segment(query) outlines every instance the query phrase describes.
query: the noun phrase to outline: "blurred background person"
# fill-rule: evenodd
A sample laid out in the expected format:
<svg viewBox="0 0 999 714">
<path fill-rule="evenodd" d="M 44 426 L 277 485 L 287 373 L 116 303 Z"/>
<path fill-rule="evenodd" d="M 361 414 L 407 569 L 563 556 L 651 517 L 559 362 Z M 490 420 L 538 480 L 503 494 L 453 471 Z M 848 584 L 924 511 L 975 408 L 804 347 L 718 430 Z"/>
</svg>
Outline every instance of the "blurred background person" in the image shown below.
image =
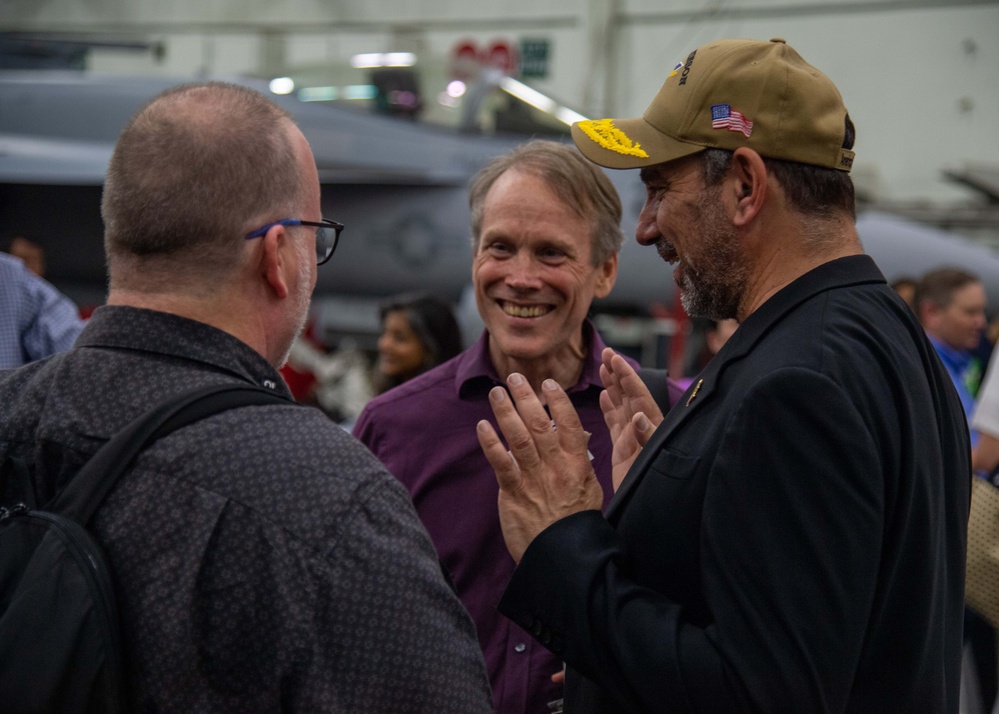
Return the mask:
<svg viewBox="0 0 999 714">
<path fill-rule="evenodd" d="M 45 277 L 46 265 L 44 248 L 39 242 L 22 235 L 18 235 L 11 240 L 8 252 L 12 255 L 21 259 L 29 271 L 40 277 Z"/>
<path fill-rule="evenodd" d="M 300 336 L 293 345 L 284 374 L 287 380 L 289 367 L 310 378 L 296 397 L 299 401 L 317 406 L 342 427 L 349 431 L 370 399 L 450 359 L 462 350 L 462 335 L 450 304 L 436 295 L 422 292 L 402 294 L 389 299 L 380 306 L 379 312 L 382 331 L 377 343 L 376 362 L 373 369 L 369 352 L 361 349 L 353 340 L 343 340 L 334 350 L 327 352 L 306 336 Z"/>
<path fill-rule="evenodd" d="M 694 379 L 728 340 L 735 331 L 739 324 L 735 319 L 714 320 L 702 317 L 696 317 L 692 320 L 693 328 L 687 340 L 687 354 L 685 358 L 684 377 L 675 381 L 685 389 L 690 385 Z"/>
<path fill-rule="evenodd" d="M 310 328 L 298 336 L 292 346 L 287 364 L 281 369 L 281 373 L 296 399 L 301 403 L 318 407 L 332 420 L 348 431 L 367 402 L 373 395 L 371 380 L 372 359 L 367 351 L 360 348 L 356 341 L 350 338 L 342 338 L 333 349 L 328 351 Z"/>
<path fill-rule="evenodd" d="M 940 268 L 924 275 L 917 286 L 914 298 L 918 318 L 956 387 L 969 423 L 982 374 L 982 366 L 974 358 L 973 351 L 978 348 L 986 323 L 986 296 L 984 288 L 977 276 L 958 268 Z M 977 433 L 971 433 L 972 447 L 977 441 Z"/>
<path fill-rule="evenodd" d="M 23 260 L 5 253 L 0 253 L 0 369 L 10 369 L 70 348 L 83 328 L 84 323 L 75 304 L 53 286 L 30 269 Z"/>
<path fill-rule="evenodd" d="M 382 331 L 377 343 L 378 357 L 373 379 L 375 394 L 380 394 L 452 358 L 462 351 L 462 335 L 451 306 L 439 297 L 428 293 L 418 293 L 398 296 L 386 302 L 380 309 Z"/>
<path fill-rule="evenodd" d="M 976 446 L 972 452 L 972 467 L 976 474 L 991 478 L 999 463 L 999 367 L 996 362 L 999 358 L 999 351 L 994 351 L 979 392 L 972 416 L 971 424 L 979 436 Z"/>
<path fill-rule="evenodd" d="M 915 278 L 908 276 L 903 276 L 896 279 L 890 283 L 890 287 L 895 290 L 904 301 L 908 304 L 910 308 L 915 309 L 915 293 L 918 282 Z"/>
<path fill-rule="evenodd" d="M 925 273 L 917 285 L 914 297 L 915 312 L 955 386 L 968 420 L 973 454 L 978 444 L 978 431 L 970 427 L 983 368 L 973 353 L 979 348 L 986 325 L 986 292 L 977 276 L 961 269 L 946 267 Z M 964 624 L 965 662 L 962 675 L 966 686 L 974 691 L 970 700 L 983 703 L 985 711 L 990 711 L 999 689 L 999 663 L 995 630 L 986 620 L 966 607 Z"/>
<path fill-rule="evenodd" d="M 705 336 L 705 340 L 708 351 L 712 357 L 719 352 L 724 345 L 734 333 L 739 325 L 738 321 L 734 319 L 724 319 L 722 320 L 712 320 L 711 325 Z"/>
</svg>

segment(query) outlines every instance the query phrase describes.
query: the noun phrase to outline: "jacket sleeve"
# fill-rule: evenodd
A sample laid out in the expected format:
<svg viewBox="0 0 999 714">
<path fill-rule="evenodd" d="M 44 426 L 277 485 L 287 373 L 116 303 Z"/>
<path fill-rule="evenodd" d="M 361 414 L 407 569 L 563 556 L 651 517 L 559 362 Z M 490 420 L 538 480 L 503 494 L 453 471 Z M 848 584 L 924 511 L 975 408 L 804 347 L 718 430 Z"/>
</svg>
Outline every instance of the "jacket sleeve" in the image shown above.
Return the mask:
<svg viewBox="0 0 999 714">
<path fill-rule="evenodd" d="M 727 419 L 725 433 L 708 471 L 694 477 L 707 479 L 697 541 L 708 622 L 695 627 L 685 606 L 642 584 L 642 573 L 632 573 L 627 542 L 598 512 L 577 513 L 554 524 L 531 543 L 505 592 L 499 608 L 563 658 L 574 669 L 598 684 L 625 711 L 843 711 L 862 646 L 875 588 L 882 540 L 884 487 L 883 469 L 873 437 L 845 392 L 828 378 L 807 370 L 782 370 L 759 381 Z M 654 510 L 669 519 L 670 503 L 661 503 Z M 630 522 L 628 539 L 642 538 Z M 646 543 L 644 547 L 672 547 Z"/>
</svg>

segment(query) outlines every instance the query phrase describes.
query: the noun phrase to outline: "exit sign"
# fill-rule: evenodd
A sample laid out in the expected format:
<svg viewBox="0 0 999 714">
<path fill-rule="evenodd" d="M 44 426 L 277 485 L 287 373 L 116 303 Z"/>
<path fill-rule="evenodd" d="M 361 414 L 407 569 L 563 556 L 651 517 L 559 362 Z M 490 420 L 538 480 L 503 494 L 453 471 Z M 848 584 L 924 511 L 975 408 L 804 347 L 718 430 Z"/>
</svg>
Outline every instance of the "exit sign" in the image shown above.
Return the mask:
<svg viewBox="0 0 999 714">
<path fill-rule="evenodd" d="M 550 44 L 548 39 L 523 39 L 520 44 L 520 76 L 524 78 L 542 78 L 547 77 L 549 70 L 549 56 Z"/>
</svg>

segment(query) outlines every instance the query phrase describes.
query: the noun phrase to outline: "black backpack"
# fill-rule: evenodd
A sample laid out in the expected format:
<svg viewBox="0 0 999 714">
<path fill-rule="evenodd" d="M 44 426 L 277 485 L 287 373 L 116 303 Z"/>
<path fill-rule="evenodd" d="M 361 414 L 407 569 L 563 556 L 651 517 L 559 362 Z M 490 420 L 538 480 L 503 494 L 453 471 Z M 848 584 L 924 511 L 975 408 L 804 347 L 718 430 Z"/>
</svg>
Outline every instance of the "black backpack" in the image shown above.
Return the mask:
<svg viewBox="0 0 999 714">
<path fill-rule="evenodd" d="M 233 407 L 260 404 L 294 404 L 269 390 L 249 385 L 229 384 L 199 388 L 169 400 L 137 418 L 106 443 L 44 508 L 36 510 L 23 503 L 0 509 L 0 710 L 8 714 L 24 712 L 98 712 L 110 714 L 127 711 L 120 632 L 111 571 L 101 548 L 86 531 L 86 525 L 127 467 L 145 446 L 180 427 Z M 5 472 L 29 479 L 26 465 L 11 458 Z"/>
</svg>

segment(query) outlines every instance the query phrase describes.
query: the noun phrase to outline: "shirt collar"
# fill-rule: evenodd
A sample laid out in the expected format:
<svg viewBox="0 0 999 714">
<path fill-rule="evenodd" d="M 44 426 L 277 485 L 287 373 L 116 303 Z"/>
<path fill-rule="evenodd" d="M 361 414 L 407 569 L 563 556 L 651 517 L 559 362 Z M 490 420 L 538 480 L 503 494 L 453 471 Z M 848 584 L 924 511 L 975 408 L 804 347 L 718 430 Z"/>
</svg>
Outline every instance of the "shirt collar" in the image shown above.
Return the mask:
<svg viewBox="0 0 999 714">
<path fill-rule="evenodd" d="M 465 398 L 485 394 L 494 386 L 503 384 L 489 356 L 488 343 L 488 332 L 484 330 L 476 343 L 459 356 L 455 376 L 455 382 L 458 398 Z M 567 391 L 571 393 L 584 391 L 590 389 L 604 389 L 599 376 L 600 356 L 606 345 L 588 318 L 582 326 L 584 344 L 589 346 L 579 380 Z"/>
<path fill-rule="evenodd" d="M 173 314 L 128 306 L 103 306 L 96 309 L 77 341 L 74 347 L 122 349 L 150 353 L 177 359 L 199 362 L 214 369 L 275 390 L 279 394 L 292 397 L 281 375 L 261 354 L 239 339 L 217 328 L 201 322 Z"/>
<path fill-rule="evenodd" d="M 835 259 L 814 268 L 782 288 L 768 299 L 744 321 L 726 344 L 725 349 L 729 358 L 724 363 L 749 352 L 762 337 L 769 331 L 770 327 L 802 303 L 823 292 L 848 286 L 886 283 L 884 276 L 871 257 L 865 254 L 858 254 Z"/>
</svg>

